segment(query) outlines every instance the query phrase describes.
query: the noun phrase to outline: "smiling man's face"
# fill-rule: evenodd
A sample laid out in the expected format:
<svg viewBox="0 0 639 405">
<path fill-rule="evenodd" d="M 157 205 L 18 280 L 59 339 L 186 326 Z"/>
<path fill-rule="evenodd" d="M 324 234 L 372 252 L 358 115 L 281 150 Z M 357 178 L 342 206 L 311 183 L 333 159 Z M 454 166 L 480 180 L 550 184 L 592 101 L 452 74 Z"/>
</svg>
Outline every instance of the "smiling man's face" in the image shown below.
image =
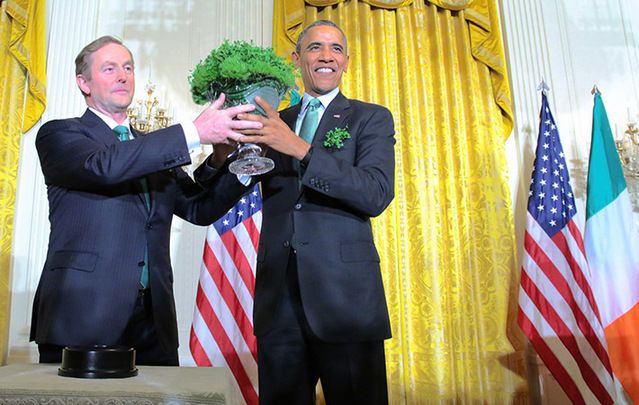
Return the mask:
<svg viewBox="0 0 639 405">
<path fill-rule="evenodd" d="M 292 59 L 295 65 L 301 69 L 302 78 L 306 92 L 315 97 L 328 93 L 339 86 L 343 72 L 347 70 L 349 60 L 344 39 L 340 31 L 336 27 L 319 25 L 308 30 L 301 43 L 299 53 L 293 52 Z"/>
</svg>

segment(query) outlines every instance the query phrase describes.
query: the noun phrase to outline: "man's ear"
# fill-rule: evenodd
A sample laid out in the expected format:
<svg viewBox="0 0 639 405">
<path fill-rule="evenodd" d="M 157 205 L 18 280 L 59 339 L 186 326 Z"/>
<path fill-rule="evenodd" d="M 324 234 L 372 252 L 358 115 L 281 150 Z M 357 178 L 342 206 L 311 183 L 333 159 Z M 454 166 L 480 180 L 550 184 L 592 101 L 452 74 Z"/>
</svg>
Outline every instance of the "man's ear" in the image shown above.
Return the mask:
<svg viewBox="0 0 639 405">
<path fill-rule="evenodd" d="M 90 95 L 90 89 L 88 85 L 87 86 L 87 81 L 85 77 L 81 74 L 76 75 L 76 82 L 78 86 L 82 93 L 86 96 Z"/>
<path fill-rule="evenodd" d="M 292 51 L 291 58 L 293 63 L 295 67 L 299 68 L 300 66 L 300 57 L 298 53 L 294 51 L 293 53 Z"/>
</svg>

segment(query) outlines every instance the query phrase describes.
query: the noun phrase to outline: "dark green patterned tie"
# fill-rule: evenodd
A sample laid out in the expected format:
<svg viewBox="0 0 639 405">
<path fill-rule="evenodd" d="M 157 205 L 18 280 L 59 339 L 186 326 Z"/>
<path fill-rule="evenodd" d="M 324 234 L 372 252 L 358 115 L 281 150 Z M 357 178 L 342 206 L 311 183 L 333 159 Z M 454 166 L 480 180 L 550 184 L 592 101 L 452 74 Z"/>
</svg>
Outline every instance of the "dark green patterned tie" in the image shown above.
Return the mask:
<svg viewBox="0 0 639 405">
<path fill-rule="evenodd" d="M 149 275 L 148 268 L 148 247 L 145 251 L 144 265 L 142 271 L 140 282 L 143 288 L 147 288 L 148 284 Z M 114 126 L 113 131 L 117 134 L 120 141 L 126 141 L 130 140 L 130 136 L 129 129 L 125 126 L 119 125 L 115 127 Z M 142 178 L 140 181 L 144 194 L 146 205 L 150 211 L 150 195 L 148 191 L 148 184 L 146 178 Z"/>
</svg>

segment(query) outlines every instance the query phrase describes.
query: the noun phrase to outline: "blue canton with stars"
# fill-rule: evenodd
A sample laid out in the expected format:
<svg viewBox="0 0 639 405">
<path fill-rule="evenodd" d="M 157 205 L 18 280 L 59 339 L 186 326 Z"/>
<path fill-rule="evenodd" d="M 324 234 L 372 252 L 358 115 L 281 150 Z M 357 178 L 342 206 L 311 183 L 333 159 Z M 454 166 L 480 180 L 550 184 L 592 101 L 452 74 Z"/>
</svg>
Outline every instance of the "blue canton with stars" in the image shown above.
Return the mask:
<svg viewBox="0 0 639 405">
<path fill-rule="evenodd" d="M 551 237 L 563 228 L 576 213 L 575 203 L 564 155 L 556 125 L 549 108 L 546 95 L 542 93 L 542 104 L 540 114 L 540 124 L 538 141 L 528 200 L 528 211 L 545 231 Z"/>
<path fill-rule="evenodd" d="M 251 191 L 241 197 L 235 205 L 223 216 L 212 224 L 220 235 L 232 229 L 245 220 L 249 218 L 262 209 L 262 200 L 259 188 L 259 184 L 256 184 Z"/>
</svg>

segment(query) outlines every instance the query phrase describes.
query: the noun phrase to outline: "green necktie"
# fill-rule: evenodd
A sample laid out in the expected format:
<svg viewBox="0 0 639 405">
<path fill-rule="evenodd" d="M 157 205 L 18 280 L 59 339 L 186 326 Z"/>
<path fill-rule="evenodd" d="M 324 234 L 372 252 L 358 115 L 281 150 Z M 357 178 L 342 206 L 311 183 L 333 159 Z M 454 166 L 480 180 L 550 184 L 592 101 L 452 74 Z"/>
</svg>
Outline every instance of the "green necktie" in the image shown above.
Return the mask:
<svg viewBox="0 0 639 405">
<path fill-rule="evenodd" d="M 147 288 L 148 284 L 149 275 L 148 274 L 148 247 L 145 251 L 144 265 L 142 271 L 140 282 L 143 288 Z M 129 129 L 125 126 L 119 125 L 115 127 L 114 126 L 113 131 L 117 134 L 120 141 L 126 141 L 130 140 L 130 136 Z M 143 190 L 146 204 L 147 207 L 150 211 L 150 196 L 148 190 L 148 184 L 146 178 L 142 178 L 140 182 Z"/>
<path fill-rule="evenodd" d="M 300 129 L 299 136 L 308 143 L 312 144 L 313 139 L 319 122 L 319 107 L 321 106 L 321 102 L 316 98 L 312 98 L 309 102 Z M 298 182 L 299 187 L 301 187 L 302 177 L 305 171 L 304 168 L 297 166 L 299 170 L 298 175 L 299 175 Z"/>
<path fill-rule="evenodd" d="M 122 125 L 118 125 L 112 129 L 117 134 L 120 141 L 126 141 L 130 139 L 129 134 L 129 130 L 126 126 Z"/>
<path fill-rule="evenodd" d="M 300 130 L 299 136 L 307 142 L 312 143 L 319 121 L 319 107 L 321 106 L 321 102 L 316 98 L 312 98 L 309 103 Z"/>
</svg>

